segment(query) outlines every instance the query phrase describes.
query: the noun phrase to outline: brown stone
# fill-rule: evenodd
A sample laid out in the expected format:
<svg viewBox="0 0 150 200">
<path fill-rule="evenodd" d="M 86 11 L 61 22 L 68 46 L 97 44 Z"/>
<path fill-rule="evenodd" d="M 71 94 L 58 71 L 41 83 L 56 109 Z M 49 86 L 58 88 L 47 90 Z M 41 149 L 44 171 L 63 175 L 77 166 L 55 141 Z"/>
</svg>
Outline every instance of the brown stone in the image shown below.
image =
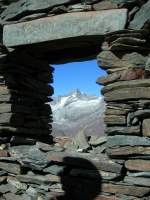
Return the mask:
<svg viewBox="0 0 150 200">
<path fill-rule="evenodd" d="M 93 9 L 96 11 L 103 10 L 107 10 L 119 8 L 118 7 L 116 3 L 114 3 L 107 1 L 103 1 L 98 3 L 97 3 L 93 5 Z"/>
<path fill-rule="evenodd" d="M 93 200 L 118 200 L 120 199 L 115 196 L 106 196 L 100 195 L 102 196 L 95 197 L 97 198 Z"/>
<path fill-rule="evenodd" d="M 8 157 L 9 156 L 8 151 L 4 150 L 0 150 L 0 157 Z"/>
<path fill-rule="evenodd" d="M 105 115 L 126 115 L 129 111 L 129 110 L 121 108 L 116 108 L 118 107 L 114 108 L 116 107 L 111 107 L 107 106 L 105 113 Z"/>
<path fill-rule="evenodd" d="M 124 185 L 107 184 L 102 184 L 102 189 L 101 187 L 102 192 L 117 194 L 122 194 L 134 196 L 138 197 L 142 197 L 149 193 L 150 192 L 150 188 L 146 187 L 131 186 L 130 184 L 130 186 Z"/>
<path fill-rule="evenodd" d="M 120 74 L 118 73 L 114 73 L 107 76 L 104 76 L 97 79 L 96 83 L 100 85 L 106 85 L 114 82 L 120 79 Z"/>
<path fill-rule="evenodd" d="M 123 127 L 121 126 L 114 126 L 112 127 L 107 127 L 105 131 L 108 135 L 117 135 L 115 134 L 124 135 L 140 135 L 140 126 Z"/>
<path fill-rule="evenodd" d="M 126 123 L 126 117 L 121 115 L 105 115 L 104 120 L 105 123 L 111 125 L 125 125 Z"/>
<path fill-rule="evenodd" d="M 136 146 L 130 147 L 132 146 L 126 146 L 124 147 L 117 148 L 111 149 L 107 149 L 107 154 L 108 152 L 109 156 L 113 157 L 120 156 L 125 156 L 140 155 L 144 155 L 142 156 L 146 155 L 150 155 L 150 147 Z"/>
<path fill-rule="evenodd" d="M 137 159 L 135 160 L 129 160 L 125 162 L 125 167 L 130 170 L 137 171 L 150 171 L 150 160 L 145 160 Z"/>
<path fill-rule="evenodd" d="M 150 137 L 150 119 L 144 119 L 143 121 L 142 128 L 143 136 Z"/>
</svg>

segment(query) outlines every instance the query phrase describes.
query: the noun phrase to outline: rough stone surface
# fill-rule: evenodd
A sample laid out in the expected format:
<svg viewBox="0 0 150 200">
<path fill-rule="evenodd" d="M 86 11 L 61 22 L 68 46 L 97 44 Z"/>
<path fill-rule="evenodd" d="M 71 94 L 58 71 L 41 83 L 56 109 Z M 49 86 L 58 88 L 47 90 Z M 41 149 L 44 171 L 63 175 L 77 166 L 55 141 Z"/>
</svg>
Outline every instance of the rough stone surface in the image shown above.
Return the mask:
<svg viewBox="0 0 150 200">
<path fill-rule="evenodd" d="M 137 160 L 129 160 L 125 162 L 125 167 L 130 170 L 135 171 L 142 171 L 149 172 L 150 170 L 150 161 L 148 160 L 141 160 L 135 159 Z"/>
<path fill-rule="evenodd" d="M 150 137 L 150 119 L 144 119 L 143 122 L 143 128 L 142 126 L 143 130 L 143 136 Z"/>
<path fill-rule="evenodd" d="M 4 28 L 3 37 L 3 41 L 4 45 L 9 46 L 15 46 L 27 44 L 31 44 L 36 43 L 45 42 L 68 38 L 86 37 L 95 36 L 93 35 L 102 36 L 107 32 L 115 31 L 119 30 L 124 29 L 126 21 L 126 9 L 122 9 L 120 10 L 113 10 L 105 12 L 91 12 L 87 13 L 87 12 L 76 13 L 64 14 L 60 16 L 49 17 L 29 22 L 20 23 L 18 24 L 6 25 Z M 80 19 L 80 24 L 78 23 Z M 34 36 L 36 32 L 36 37 Z"/>
<path fill-rule="evenodd" d="M 150 20 L 150 16 L 149 12 L 150 8 L 150 0 L 148 0 L 148 2 L 142 6 L 140 10 L 135 14 L 133 21 L 131 21 L 129 27 L 133 29 L 141 29 L 148 20 Z"/>
</svg>

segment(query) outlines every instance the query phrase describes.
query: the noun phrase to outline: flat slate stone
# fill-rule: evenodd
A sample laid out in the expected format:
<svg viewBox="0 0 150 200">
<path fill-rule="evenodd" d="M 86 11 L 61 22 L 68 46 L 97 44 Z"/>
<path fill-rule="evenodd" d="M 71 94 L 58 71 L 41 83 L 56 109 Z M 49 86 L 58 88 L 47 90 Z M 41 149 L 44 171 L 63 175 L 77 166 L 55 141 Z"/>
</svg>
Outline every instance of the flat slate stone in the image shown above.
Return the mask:
<svg viewBox="0 0 150 200">
<path fill-rule="evenodd" d="M 132 156 L 139 155 L 142 157 L 149 156 L 150 154 L 150 147 L 137 146 L 131 147 L 133 146 L 124 146 L 126 147 L 122 147 L 111 149 L 113 148 L 107 149 L 107 151 L 108 155 L 112 157 L 128 156 Z"/>
<path fill-rule="evenodd" d="M 135 88 L 138 87 L 148 87 L 149 89 L 150 85 L 150 79 L 141 79 L 139 80 L 123 81 L 119 81 L 108 85 L 103 88 L 102 90 L 103 94 L 107 93 L 107 92 L 116 90 L 120 89 L 124 89 L 122 90 L 132 88 L 134 89 L 135 86 Z"/>
<path fill-rule="evenodd" d="M 130 23 L 129 28 L 136 29 L 141 29 L 148 20 L 150 20 L 150 0 L 145 4 L 143 5 L 139 11 L 135 14 L 134 18 Z"/>
<path fill-rule="evenodd" d="M 126 182 L 131 184 L 143 186 L 150 187 L 150 179 L 149 178 L 137 177 L 130 177 L 126 176 L 124 180 Z"/>
<path fill-rule="evenodd" d="M 142 188 L 144 187 L 135 186 L 119 185 L 111 184 L 112 183 L 108 184 L 102 184 L 102 186 L 101 191 L 104 192 L 108 193 L 121 194 L 132 195 L 138 197 L 142 197 L 150 192 L 150 188 L 146 187 Z"/>
<path fill-rule="evenodd" d="M 141 171 L 150 172 L 150 161 L 148 160 L 137 159 L 135 160 L 129 160 L 125 162 L 125 167 L 130 170 L 135 171 Z"/>
<path fill-rule="evenodd" d="M 56 6 L 68 3 L 71 3 L 75 0 L 43 0 L 45 1 L 37 0 L 31 0 L 27 1 L 25 0 L 21 0 L 9 5 L 6 10 L 2 13 L 1 18 L 6 21 L 9 20 L 15 19 L 17 18 L 21 18 L 21 16 L 25 16 L 28 15 L 29 11 L 31 13 L 34 13 L 38 11 L 44 11 L 53 8 L 55 6 Z"/>
<path fill-rule="evenodd" d="M 30 44 L 45 42 L 57 40 L 62 39 L 71 38 L 95 36 L 102 36 L 106 33 L 124 29 L 125 27 L 127 16 L 127 11 L 128 10 L 124 9 L 112 10 L 104 11 L 82 12 L 72 13 L 66 14 L 34 20 L 33 21 L 14 24 L 4 26 L 3 37 L 3 42 L 5 46 L 16 46 Z"/>
<path fill-rule="evenodd" d="M 105 93 L 104 95 L 105 97 L 105 101 L 116 101 L 125 100 L 142 99 L 150 99 L 150 87 L 137 87 L 133 88 L 129 88 L 119 89 Z"/>
<path fill-rule="evenodd" d="M 105 132 L 109 135 L 117 135 L 115 134 L 122 135 L 140 135 L 140 126 L 125 127 L 117 126 L 113 126 L 115 127 L 107 127 Z"/>
<path fill-rule="evenodd" d="M 129 136 L 118 135 L 114 136 L 109 136 L 107 142 L 107 147 L 122 146 L 150 146 L 150 139 L 143 137 L 133 136 Z"/>
</svg>

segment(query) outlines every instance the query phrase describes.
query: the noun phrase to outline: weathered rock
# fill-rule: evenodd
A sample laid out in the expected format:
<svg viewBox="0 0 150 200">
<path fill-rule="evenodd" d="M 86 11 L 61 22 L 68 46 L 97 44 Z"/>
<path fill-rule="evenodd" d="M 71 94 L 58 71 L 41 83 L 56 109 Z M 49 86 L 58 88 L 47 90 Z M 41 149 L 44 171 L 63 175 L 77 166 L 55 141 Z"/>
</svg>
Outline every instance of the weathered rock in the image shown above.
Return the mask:
<svg viewBox="0 0 150 200">
<path fill-rule="evenodd" d="M 109 136 L 107 142 L 107 147 L 123 146 L 147 146 L 147 147 L 150 146 L 150 139 L 144 137 L 132 136 L 128 136 L 119 135 L 115 136 Z"/>
<path fill-rule="evenodd" d="M 115 3 L 108 1 L 104 1 L 97 3 L 93 5 L 93 9 L 97 11 L 101 10 L 105 10 L 116 9 L 118 8 L 118 5 Z"/>
<path fill-rule="evenodd" d="M 65 167 L 66 166 L 53 165 L 51 166 L 50 166 L 44 169 L 43 171 L 54 175 L 58 175 L 58 176 L 64 171 Z"/>
<path fill-rule="evenodd" d="M 137 66 L 143 68 L 141 67 L 145 67 L 146 62 L 148 58 L 147 56 L 144 56 L 136 52 L 124 54 L 124 51 L 123 53 L 119 52 L 117 54 L 110 51 L 103 51 L 97 56 L 97 60 L 100 67 L 104 69 L 111 69 L 120 68 L 120 71 L 123 68 L 127 69 L 128 68 L 137 68 Z"/>
<path fill-rule="evenodd" d="M 23 146 L 15 146 L 10 148 L 9 151 L 11 156 L 15 158 L 20 162 L 21 162 L 22 165 L 33 169 L 40 170 L 41 170 L 47 166 L 49 162 L 46 158 L 46 154 L 42 152 L 35 146 L 21 145 Z"/>
<path fill-rule="evenodd" d="M 133 147 L 129 146 L 124 146 L 126 147 L 122 147 L 111 149 L 107 149 L 107 152 L 109 156 L 113 157 L 128 156 L 134 156 L 141 155 L 141 157 L 148 156 L 150 155 L 150 147 L 136 146 Z"/>
<path fill-rule="evenodd" d="M 142 197 L 149 193 L 150 189 L 148 187 L 142 188 L 144 187 L 133 186 L 129 185 L 131 186 L 123 185 L 107 184 L 102 184 L 102 189 L 101 189 L 103 192 L 117 194 L 121 194 L 132 195 L 138 197 Z"/>
<path fill-rule="evenodd" d="M 16 24 L 8 25 L 4 27 L 3 37 L 3 41 L 4 45 L 9 46 L 16 46 L 26 44 L 31 44 L 35 43 L 46 42 L 60 39 L 71 38 L 75 38 L 83 36 L 84 37 L 95 35 L 102 36 L 109 31 L 109 32 L 124 29 L 126 21 L 126 9 L 122 9 L 120 10 L 114 10 L 102 12 L 94 11 L 96 12 L 87 12 L 75 13 L 63 14 L 60 16 L 49 17 L 28 22 Z M 36 31 L 36 37 L 32 34 Z M 24 32 L 24 28 L 27 30 Z M 63 24 L 63 30 L 62 27 L 62 22 Z M 80 19 L 80 24 L 78 23 Z M 115 23 L 114 26 L 113 19 Z M 53 24 L 50 22 L 53 21 Z M 10 39 L 13 38 L 13 40 Z"/>
<path fill-rule="evenodd" d="M 91 136 L 91 137 L 88 143 L 93 146 L 96 146 L 101 145 L 107 141 L 107 139 L 104 135 L 103 137 Z"/>
<path fill-rule="evenodd" d="M 130 22 L 129 27 L 129 28 L 136 29 L 141 29 L 148 20 L 150 20 L 149 9 L 150 11 L 150 0 L 148 0 L 148 2 L 143 5 L 139 11 L 135 14 L 134 19 Z"/>
<path fill-rule="evenodd" d="M 12 193 L 6 193 L 5 195 L 4 193 L 4 198 L 8 200 L 13 200 L 11 199 L 16 200 L 24 200 L 20 195 L 16 195 Z"/>
<path fill-rule="evenodd" d="M 138 80 L 124 81 L 119 81 L 108 85 L 103 88 L 102 90 L 103 94 L 104 94 L 110 91 L 116 90 L 123 89 L 123 90 L 132 88 L 134 89 L 133 87 L 137 88 L 136 87 L 140 88 L 143 87 L 148 87 L 146 88 L 147 90 L 150 86 L 150 84 L 149 79 L 143 79 Z"/>
<path fill-rule="evenodd" d="M 16 188 L 17 188 L 18 191 L 23 190 L 27 190 L 27 185 L 18 181 L 16 178 L 12 177 L 8 177 L 7 180 L 8 183 Z"/>
<path fill-rule="evenodd" d="M 105 132 L 109 135 L 117 135 L 115 134 L 122 135 L 140 135 L 141 134 L 140 131 L 140 126 L 135 126 L 127 127 L 123 127 L 119 126 L 121 127 L 117 127 L 113 126 L 115 127 L 107 127 Z"/>
<path fill-rule="evenodd" d="M 128 172 L 127 175 L 133 177 L 144 177 L 149 178 L 150 176 L 150 172 Z"/>
<path fill-rule="evenodd" d="M 130 100 L 137 99 L 137 100 L 142 98 L 143 99 L 150 99 L 150 87 L 132 87 L 134 88 L 129 88 L 117 89 L 113 91 L 108 91 L 110 92 L 105 93 L 105 100 L 108 101 L 115 101 L 126 100 Z"/>
<path fill-rule="evenodd" d="M 105 115 L 126 115 L 129 111 L 130 110 L 116 107 L 107 106 L 105 113 Z"/>
<path fill-rule="evenodd" d="M 109 125 L 125 125 L 126 123 L 126 117 L 121 115 L 105 115 L 104 120 L 105 123 Z"/>
<path fill-rule="evenodd" d="M 2 14 L 1 17 L 3 20 L 7 20 L 18 19 L 24 16 L 28 15 L 28 13 L 37 13 L 37 11 L 45 11 L 49 10 L 54 7 L 59 5 L 71 3 L 74 1 L 72 0 L 47 0 L 43 2 L 42 2 L 39 0 L 32 0 L 29 2 L 24 1 L 26 0 L 21 0 L 21 1 L 11 4 L 8 7 Z"/>
<path fill-rule="evenodd" d="M 41 175 L 35 175 L 33 176 L 29 175 L 31 176 L 25 175 L 17 175 L 16 178 L 18 180 L 21 182 L 27 183 L 31 183 L 39 185 L 44 184 L 49 184 L 53 182 L 60 182 L 60 178 L 58 176 L 52 175 L 43 176 Z"/>
<path fill-rule="evenodd" d="M 125 162 L 125 166 L 128 170 L 137 171 L 142 171 L 149 172 L 150 170 L 150 161 L 148 160 L 134 159 L 136 160 L 129 160 Z"/>
<path fill-rule="evenodd" d="M 124 180 L 126 182 L 131 184 L 143 186 L 150 187 L 150 183 L 149 178 L 137 177 L 130 177 L 126 176 Z"/>
<path fill-rule="evenodd" d="M 122 169 L 122 166 L 119 164 L 118 164 L 111 160 L 109 160 L 107 156 L 105 156 L 102 154 L 93 157 L 93 155 L 86 153 L 71 153 L 57 152 L 51 153 L 53 152 L 49 153 L 48 152 L 47 158 L 51 161 L 63 163 L 70 165 L 71 165 L 88 168 L 87 163 L 88 162 L 89 162 L 94 165 L 97 169 L 104 171 L 112 172 L 117 173 Z M 86 161 L 87 159 L 87 162 Z"/>
<path fill-rule="evenodd" d="M 112 73 L 114 74 L 109 74 L 111 75 L 101 77 L 96 80 L 96 83 L 100 85 L 106 85 L 114 82 L 120 79 L 120 74 L 118 73 Z"/>
<path fill-rule="evenodd" d="M 142 128 L 143 136 L 148 137 L 150 137 L 150 119 L 144 119 L 143 121 Z M 149 114 L 150 114 L 150 113 L 149 112 Z"/>
<path fill-rule="evenodd" d="M 8 173 L 17 174 L 21 174 L 21 169 L 19 164 L 11 163 L 4 162 L 0 162 L 0 169 L 2 169 L 8 172 Z"/>
</svg>

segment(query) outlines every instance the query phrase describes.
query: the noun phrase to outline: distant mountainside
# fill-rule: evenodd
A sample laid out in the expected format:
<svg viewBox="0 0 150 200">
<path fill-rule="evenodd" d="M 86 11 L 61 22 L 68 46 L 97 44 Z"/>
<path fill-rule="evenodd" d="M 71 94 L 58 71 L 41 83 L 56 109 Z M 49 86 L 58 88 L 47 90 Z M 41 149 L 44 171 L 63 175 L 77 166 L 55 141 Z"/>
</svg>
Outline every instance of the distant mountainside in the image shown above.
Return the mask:
<svg viewBox="0 0 150 200">
<path fill-rule="evenodd" d="M 53 98 L 53 102 L 50 103 L 52 108 L 53 114 L 53 134 L 59 136 L 75 136 L 80 130 L 84 130 L 85 135 L 100 135 L 98 136 L 104 135 L 104 124 L 103 119 L 105 107 L 105 104 L 103 98 L 85 94 L 86 93 L 82 93 L 78 90 L 76 90 L 72 92 L 65 96 L 61 96 L 55 97 Z"/>
</svg>

